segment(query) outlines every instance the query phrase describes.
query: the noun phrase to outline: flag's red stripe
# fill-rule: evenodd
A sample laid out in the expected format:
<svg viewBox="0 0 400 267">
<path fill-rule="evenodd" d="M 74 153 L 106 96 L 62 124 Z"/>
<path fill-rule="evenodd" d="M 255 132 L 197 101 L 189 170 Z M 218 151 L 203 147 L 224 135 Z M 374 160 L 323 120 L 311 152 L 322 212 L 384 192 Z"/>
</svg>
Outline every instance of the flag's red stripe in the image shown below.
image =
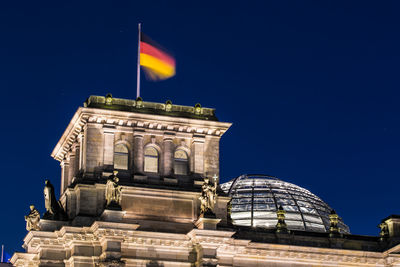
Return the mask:
<svg viewBox="0 0 400 267">
<path fill-rule="evenodd" d="M 170 65 L 175 67 L 175 59 L 166 53 L 154 47 L 149 44 L 144 42 L 140 42 L 140 53 L 142 53 L 150 55 Z"/>
</svg>

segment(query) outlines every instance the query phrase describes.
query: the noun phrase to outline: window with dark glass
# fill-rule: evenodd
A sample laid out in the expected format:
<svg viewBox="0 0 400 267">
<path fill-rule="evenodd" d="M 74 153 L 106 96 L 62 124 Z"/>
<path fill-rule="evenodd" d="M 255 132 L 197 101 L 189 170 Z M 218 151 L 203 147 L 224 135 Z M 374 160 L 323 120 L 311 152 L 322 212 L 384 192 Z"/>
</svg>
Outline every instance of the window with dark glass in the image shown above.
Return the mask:
<svg viewBox="0 0 400 267">
<path fill-rule="evenodd" d="M 187 175 L 188 171 L 188 157 L 186 152 L 182 150 L 176 150 L 174 154 L 174 173 L 180 175 Z"/>
</svg>

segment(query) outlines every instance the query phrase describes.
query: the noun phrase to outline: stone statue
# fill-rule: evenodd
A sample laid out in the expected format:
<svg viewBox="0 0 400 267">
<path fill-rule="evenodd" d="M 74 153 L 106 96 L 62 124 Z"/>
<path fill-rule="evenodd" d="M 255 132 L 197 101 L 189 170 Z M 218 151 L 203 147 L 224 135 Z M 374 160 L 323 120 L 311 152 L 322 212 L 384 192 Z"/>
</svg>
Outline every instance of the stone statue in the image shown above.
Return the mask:
<svg viewBox="0 0 400 267">
<path fill-rule="evenodd" d="M 211 183 L 211 182 L 208 177 L 204 177 L 204 182 L 202 186 L 202 192 L 200 197 L 199 197 L 201 205 L 200 207 L 201 213 L 202 214 L 210 214 L 214 215 L 214 208 L 216 201 L 216 197 L 217 181 L 216 183 L 217 178 L 218 177 L 214 176 L 214 183 Z"/>
<path fill-rule="evenodd" d="M 51 184 L 49 180 L 45 180 L 44 196 L 45 202 L 45 207 L 46 211 L 44 215 L 43 214 L 43 219 L 58 220 L 67 220 L 67 216 L 62 206 L 56 199 L 53 185 Z"/>
<path fill-rule="evenodd" d="M 382 241 L 388 238 L 389 236 L 389 231 L 388 224 L 385 222 L 383 222 L 378 225 L 378 226 L 380 229 L 380 240 Z"/>
<path fill-rule="evenodd" d="M 105 195 L 106 203 L 106 207 L 112 207 L 112 206 L 116 207 L 120 207 L 121 197 L 121 193 L 122 187 L 118 184 L 119 180 L 118 176 L 117 178 L 118 171 L 114 171 L 112 175 L 109 178 L 106 185 Z"/>
<path fill-rule="evenodd" d="M 40 218 L 40 214 L 38 210 L 36 209 L 34 205 L 30 205 L 30 212 L 29 214 L 25 216 L 26 226 L 26 230 L 29 231 L 36 230 L 40 230 L 39 224 Z"/>
</svg>

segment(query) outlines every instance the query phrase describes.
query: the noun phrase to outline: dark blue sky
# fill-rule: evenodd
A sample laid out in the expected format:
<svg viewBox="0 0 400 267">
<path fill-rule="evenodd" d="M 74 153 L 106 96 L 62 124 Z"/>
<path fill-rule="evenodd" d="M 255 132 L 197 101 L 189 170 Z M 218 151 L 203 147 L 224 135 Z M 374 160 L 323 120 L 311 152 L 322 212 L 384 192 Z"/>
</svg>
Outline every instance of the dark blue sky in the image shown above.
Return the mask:
<svg viewBox="0 0 400 267">
<path fill-rule="evenodd" d="M 59 189 L 60 177 L 60 164 L 49 156 L 76 110 L 90 94 L 104 95 L 110 91 L 115 97 L 136 98 L 137 23 L 142 22 L 144 32 L 174 53 L 177 61 L 177 76 L 169 80 L 155 83 L 142 80 L 142 96 L 146 101 L 164 102 L 170 98 L 175 104 L 192 105 L 199 102 L 204 106 L 216 108 L 219 120 L 233 122 L 232 128 L 223 136 L 221 144 L 221 179 L 226 181 L 243 173 L 267 173 L 309 189 L 337 210 L 354 234 L 377 235 L 379 221 L 390 214 L 399 214 L 400 142 L 399 77 L 400 63 L 400 3 L 393 1 L 282 1 L 237 1 L 97 1 L 65 5 L 57 1 L 43 2 L 29 1 L 5 1 L 0 4 L 0 76 L 2 125 L 0 136 L 3 143 L 0 158 L 0 170 L 2 174 L 0 240 L 9 252 L 20 250 L 26 232 L 24 218 L 32 202 L 44 213 L 43 189 L 44 179 L 50 179 Z"/>
</svg>

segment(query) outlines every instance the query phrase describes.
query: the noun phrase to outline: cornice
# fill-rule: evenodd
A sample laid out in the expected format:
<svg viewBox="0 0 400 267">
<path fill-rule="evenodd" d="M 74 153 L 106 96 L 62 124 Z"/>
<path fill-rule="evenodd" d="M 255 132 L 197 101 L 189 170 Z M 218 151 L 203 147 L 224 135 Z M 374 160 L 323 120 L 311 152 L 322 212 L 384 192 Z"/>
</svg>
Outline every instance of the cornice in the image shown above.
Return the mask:
<svg viewBox="0 0 400 267">
<path fill-rule="evenodd" d="M 82 128 L 85 124 L 87 119 L 89 117 L 82 113 L 82 107 L 80 107 L 76 112 L 67 127 L 60 139 L 53 150 L 51 154 L 52 157 L 57 160 L 61 162 L 64 158 L 66 154 L 70 149 L 72 145 L 76 139 L 78 135 L 82 130 Z"/>
<path fill-rule="evenodd" d="M 79 107 L 67 127 L 51 154 L 53 158 L 59 161 L 63 160 L 85 125 L 89 124 L 115 126 L 117 130 L 121 130 L 125 131 L 131 129 L 132 132 L 139 131 L 143 132 L 150 131 L 158 131 L 162 133 L 166 131 L 171 132 L 196 135 L 201 134 L 205 136 L 220 137 L 227 131 L 232 124 L 231 123 L 185 118 L 157 115 L 137 113 L 124 111 L 108 110 L 93 108 Z"/>
</svg>

